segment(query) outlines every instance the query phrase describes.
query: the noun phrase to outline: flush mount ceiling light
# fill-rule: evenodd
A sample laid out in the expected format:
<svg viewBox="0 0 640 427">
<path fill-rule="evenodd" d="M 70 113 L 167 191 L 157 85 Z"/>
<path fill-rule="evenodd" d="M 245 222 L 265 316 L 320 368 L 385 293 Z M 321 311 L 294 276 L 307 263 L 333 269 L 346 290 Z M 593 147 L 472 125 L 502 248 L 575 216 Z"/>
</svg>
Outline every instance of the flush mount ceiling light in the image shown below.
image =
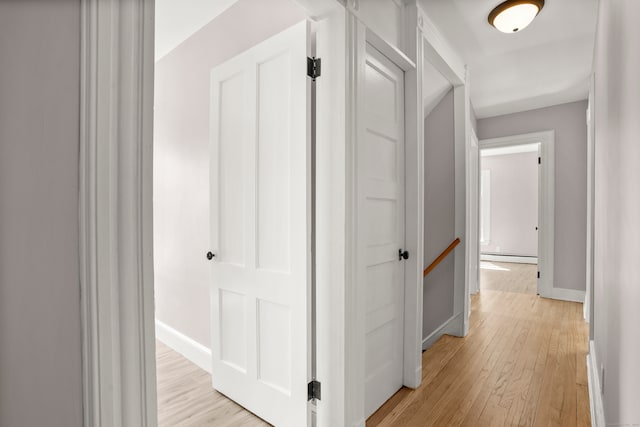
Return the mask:
<svg viewBox="0 0 640 427">
<path fill-rule="evenodd" d="M 489 15 L 488 20 L 490 24 L 500 31 L 506 33 L 513 33 L 518 32 L 527 27 L 540 12 L 544 5 L 544 0 L 507 0 L 502 3 L 493 9 Z"/>
</svg>

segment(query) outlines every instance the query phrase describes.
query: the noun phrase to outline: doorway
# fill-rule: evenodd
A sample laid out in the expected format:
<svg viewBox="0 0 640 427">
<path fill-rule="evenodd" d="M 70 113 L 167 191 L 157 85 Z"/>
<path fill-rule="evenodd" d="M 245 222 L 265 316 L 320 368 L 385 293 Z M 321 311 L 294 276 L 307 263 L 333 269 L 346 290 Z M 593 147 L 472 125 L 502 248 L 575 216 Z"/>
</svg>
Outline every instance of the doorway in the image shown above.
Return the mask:
<svg viewBox="0 0 640 427">
<path fill-rule="evenodd" d="M 553 188 L 554 164 L 554 131 L 548 131 L 479 141 L 480 165 L 477 177 L 479 183 L 478 236 L 480 243 L 479 259 L 480 273 L 480 289 L 491 289 L 527 293 L 536 293 L 544 297 L 553 298 L 554 193 Z M 505 280 L 507 273 L 510 278 Z"/>
<path fill-rule="evenodd" d="M 537 294 L 538 221 L 539 143 L 534 143 L 494 148 L 481 148 L 480 165 L 480 289 L 486 289 Z"/>
<path fill-rule="evenodd" d="M 286 0 L 269 1 L 238 0 L 156 61 L 156 92 L 154 122 L 154 216 L 156 329 L 158 339 L 207 372 L 208 390 L 199 388 L 170 399 L 159 386 L 159 414 L 167 414 L 186 395 L 182 420 L 173 416 L 161 417 L 160 422 L 180 424 L 193 417 L 227 418 L 225 406 L 203 396 L 225 396 L 273 425 L 305 425 L 308 411 L 307 384 L 312 376 L 310 347 L 311 223 L 311 169 L 310 94 L 311 78 L 307 76 L 307 57 L 311 57 L 312 35 L 306 13 L 297 3 Z"/>
</svg>

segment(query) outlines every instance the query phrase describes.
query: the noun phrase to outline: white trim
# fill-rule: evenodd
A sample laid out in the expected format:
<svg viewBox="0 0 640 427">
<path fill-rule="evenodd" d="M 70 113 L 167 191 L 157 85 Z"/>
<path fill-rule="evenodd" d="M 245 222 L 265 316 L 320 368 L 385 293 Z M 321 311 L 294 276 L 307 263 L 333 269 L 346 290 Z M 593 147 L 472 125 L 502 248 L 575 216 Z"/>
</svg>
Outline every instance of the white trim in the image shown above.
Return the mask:
<svg viewBox="0 0 640 427">
<path fill-rule="evenodd" d="M 467 242 L 466 230 L 470 227 L 471 223 L 466 214 L 467 206 L 467 158 L 471 144 L 470 129 L 470 105 L 468 77 L 468 70 L 464 62 L 441 34 L 433 22 L 418 7 L 418 27 L 421 31 L 423 59 L 420 63 L 429 62 L 450 82 L 454 89 L 454 101 L 455 199 L 455 237 L 461 238 L 461 242 L 454 254 L 454 316 L 457 320 L 452 323 L 457 323 L 456 336 L 465 336 L 468 331 L 468 321 L 470 310 L 469 283 L 470 277 L 470 266 L 469 259 L 471 248 L 477 241 Z M 425 111 L 425 105 L 418 111 Z"/>
<path fill-rule="evenodd" d="M 356 148 L 359 136 L 358 108 L 360 79 L 364 74 L 364 54 L 366 47 L 366 28 L 350 10 L 346 13 L 346 49 L 347 65 L 346 88 L 346 153 L 345 158 L 346 178 L 345 277 L 345 389 L 344 402 L 347 425 L 357 425 L 364 417 L 364 387 L 365 381 L 364 364 L 364 354 L 365 336 L 363 291 L 358 280 L 357 225 L 358 211 L 357 172 L 357 155 Z"/>
<path fill-rule="evenodd" d="M 525 256 L 505 255 L 488 254 L 480 253 L 480 260 L 487 261 L 513 263 L 534 264 L 538 264 L 538 257 Z"/>
<path fill-rule="evenodd" d="M 452 85 L 456 86 L 465 84 L 467 75 L 465 63 L 455 50 L 451 46 L 446 39 L 440 32 L 437 27 L 425 13 L 420 10 L 418 18 L 418 25 L 421 30 L 424 39 L 425 59 L 433 65 Z"/>
<path fill-rule="evenodd" d="M 480 245 L 484 246 L 490 244 L 491 240 L 491 169 L 481 169 L 478 167 L 480 170 L 480 180 L 479 178 L 480 192 L 478 195 L 478 202 L 479 208 L 478 213 L 480 226 L 479 230 L 480 236 Z"/>
<path fill-rule="evenodd" d="M 387 42 L 387 41 L 368 27 L 366 29 L 366 36 L 367 42 L 374 46 L 384 55 L 389 58 L 399 67 L 403 70 L 407 70 L 414 69 L 416 66 L 414 62 L 404 54 L 401 50 Z"/>
<path fill-rule="evenodd" d="M 154 2 L 147 0 L 81 0 L 81 35 L 80 203 L 79 210 L 81 257 L 80 261 L 83 347 L 83 425 L 96 427 L 141 426 L 157 425 L 153 291 L 152 195 L 152 151 Z"/>
<path fill-rule="evenodd" d="M 594 235 L 595 183 L 595 101 L 594 97 L 595 85 L 595 75 L 592 73 L 590 77 L 590 83 L 588 101 L 587 120 L 587 219 L 586 242 L 586 296 L 583 311 L 584 318 L 586 322 L 590 323 L 590 329 L 589 336 L 593 339 L 594 333 L 592 318 L 594 314 L 593 305 L 594 292 L 593 294 L 594 272 Z"/>
<path fill-rule="evenodd" d="M 211 349 L 201 344 L 156 318 L 155 323 L 156 339 L 160 341 L 180 354 L 200 368 L 211 374 L 212 370 L 211 361 Z"/>
<path fill-rule="evenodd" d="M 480 149 L 492 148 L 535 143 L 540 143 L 540 155 L 542 159 L 539 175 L 539 207 L 538 220 L 539 224 L 538 247 L 538 261 L 540 276 L 538 283 L 538 292 L 540 296 L 549 298 L 566 299 L 564 296 L 575 298 L 577 294 L 572 294 L 561 291 L 554 291 L 554 260 L 555 186 L 555 130 L 546 131 L 480 140 Z M 468 217 L 471 212 L 467 212 Z"/>
<path fill-rule="evenodd" d="M 350 10 L 347 14 L 347 119 L 346 123 L 347 131 L 347 222 L 346 241 L 347 245 L 346 270 L 347 283 L 352 283 L 347 288 L 345 305 L 348 309 L 345 316 L 346 358 L 346 383 L 345 402 L 348 424 L 358 424 L 364 416 L 364 394 L 365 374 L 364 370 L 365 324 L 365 289 L 363 281 L 359 280 L 357 265 L 357 200 L 357 143 L 363 132 L 360 126 L 362 87 L 365 70 L 366 44 L 371 44 L 404 71 L 405 87 L 405 169 L 406 182 L 405 194 L 416 194 L 415 200 L 405 200 L 405 246 L 411 255 L 405 264 L 404 295 L 403 384 L 409 387 L 419 387 L 421 380 L 422 289 L 422 230 L 423 224 L 422 151 L 424 142 L 422 136 L 422 121 L 418 119 L 417 109 L 421 104 L 421 83 L 418 78 L 418 72 L 413 61 L 365 26 Z"/>
<path fill-rule="evenodd" d="M 453 316 L 446 321 L 422 341 L 422 349 L 426 350 L 432 346 L 441 336 L 446 334 L 450 335 L 454 335 L 457 333 L 459 326 L 459 321 L 458 317 L 460 317 L 462 313 Z"/>
<path fill-rule="evenodd" d="M 414 61 L 402 67 L 405 72 L 405 95 L 405 245 L 413 255 L 405 262 L 404 321 L 404 338 L 403 385 L 416 389 L 422 382 L 422 357 L 421 346 L 423 315 L 423 266 L 421 261 L 423 260 L 424 211 L 424 122 L 421 115 L 423 108 L 422 81 L 422 38 L 419 26 L 419 17 L 421 12 L 416 3 L 406 3 L 404 20 L 406 29 L 406 40 L 403 46 L 415 56 Z"/>
<path fill-rule="evenodd" d="M 457 336 L 466 336 L 469 329 L 469 318 L 471 306 L 470 301 L 470 284 L 471 265 L 470 258 L 472 246 L 478 244 L 479 234 L 471 240 L 466 232 L 471 228 L 471 222 L 475 220 L 466 214 L 471 207 L 469 200 L 470 184 L 468 167 L 471 147 L 469 134 L 470 130 L 470 92 L 468 84 L 462 84 L 454 87 L 454 148 L 455 170 L 455 236 L 462 240 L 459 246 L 454 252 L 454 315 L 461 313 Z M 468 70 L 465 66 L 465 83 Z M 476 180 L 473 184 L 478 185 Z"/>
<path fill-rule="evenodd" d="M 314 24 L 316 39 L 316 55 L 323 60 L 323 74 L 316 82 L 316 147 L 315 164 L 316 186 L 315 190 L 316 240 L 316 342 L 317 346 L 316 373 L 322 384 L 322 399 L 317 402 L 317 426 L 350 426 L 348 407 L 344 404 L 348 399 L 347 390 L 348 372 L 346 367 L 347 353 L 346 322 L 351 309 L 346 306 L 347 285 L 348 251 L 345 230 L 348 209 L 346 193 L 347 187 L 346 164 L 347 144 L 345 101 L 347 75 L 346 12 L 335 0 L 330 0 L 335 8 Z M 313 6 L 318 0 L 304 0 Z"/>
<path fill-rule="evenodd" d="M 585 297 L 585 291 L 581 290 L 568 289 L 562 288 L 554 288 L 546 295 L 539 295 L 541 296 L 557 300 L 567 301 L 580 303 L 584 303 Z"/>
<path fill-rule="evenodd" d="M 482 150 L 481 157 L 488 157 L 506 155 L 524 153 L 534 152 L 538 152 L 538 143 L 533 143 L 531 144 L 525 144 L 509 146 L 487 149 Z"/>
<path fill-rule="evenodd" d="M 588 383 L 591 417 L 591 425 L 594 427 L 606 427 L 603 399 L 601 391 L 602 390 L 599 377 L 597 372 L 598 368 L 597 360 L 594 341 L 590 339 L 589 346 L 589 352 L 587 356 L 587 361 Z"/>
</svg>

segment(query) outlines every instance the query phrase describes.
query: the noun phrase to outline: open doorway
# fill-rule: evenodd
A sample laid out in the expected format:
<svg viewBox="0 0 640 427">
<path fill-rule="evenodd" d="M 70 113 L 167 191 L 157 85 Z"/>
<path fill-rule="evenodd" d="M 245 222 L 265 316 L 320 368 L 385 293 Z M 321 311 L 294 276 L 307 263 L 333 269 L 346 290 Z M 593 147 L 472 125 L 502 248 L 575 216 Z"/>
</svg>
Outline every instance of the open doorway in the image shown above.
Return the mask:
<svg viewBox="0 0 640 427">
<path fill-rule="evenodd" d="M 478 218 L 480 282 L 479 290 L 483 289 L 522 293 L 553 297 L 554 198 L 553 184 L 554 178 L 554 132 L 548 131 L 479 141 L 480 153 L 478 181 L 480 185 Z"/>
<path fill-rule="evenodd" d="M 209 6 L 203 4 L 190 11 L 182 4 L 178 11 L 159 1 L 157 6 L 158 38 L 155 68 L 154 143 L 154 247 L 158 416 L 160 425 L 209 425 L 220 423 L 231 425 L 302 425 L 307 419 L 307 386 L 310 363 L 308 306 L 311 242 L 309 236 L 311 161 L 310 123 L 307 61 L 313 41 L 306 13 L 296 2 L 281 0 L 270 1 L 240 0 Z M 174 13 L 189 21 L 197 21 L 188 29 L 175 27 L 181 20 L 166 13 Z M 181 37 L 173 37 L 178 30 L 184 31 Z"/>
<path fill-rule="evenodd" d="M 539 143 L 534 143 L 481 149 L 480 166 L 480 289 L 484 289 L 533 294 L 537 294 L 538 235 L 539 157 Z"/>
</svg>

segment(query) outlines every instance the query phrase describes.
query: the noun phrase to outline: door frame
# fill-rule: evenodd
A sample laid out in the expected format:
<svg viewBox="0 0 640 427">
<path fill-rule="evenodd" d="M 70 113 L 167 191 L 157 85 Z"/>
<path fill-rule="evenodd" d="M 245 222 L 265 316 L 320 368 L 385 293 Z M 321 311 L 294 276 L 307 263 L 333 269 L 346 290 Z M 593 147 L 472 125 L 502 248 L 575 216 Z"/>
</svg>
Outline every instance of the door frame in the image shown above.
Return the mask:
<svg viewBox="0 0 640 427">
<path fill-rule="evenodd" d="M 470 118 L 469 88 L 467 80 L 467 67 L 415 1 L 405 2 L 405 52 L 410 52 L 410 58 L 382 38 L 360 21 L 357 2 L 348 1 L 347 12 L 346 136 L 346 220 L 345 275 L 346 279 L 344 332 L 345 336 L 345 390 L 346 424 L 364 426 L 364 369 L 362 365 L 364 346 L 364 291 L 357 282 L 356 225 L 356 143 L 359 137 L 358 112 L 358 84 L 364 73 L 364 53 L 367 41 L 405 71 L 405 193 L 414 197 L 406 197 L 405 230 L 406 247 L 412 255 L 405 265 L 405 309 L 403 385 L 416 389 L 422 381 L 423 266 L 424 206 L 424 101 L 422 95 L 424 61 L 430 61 L 454 86 L 456 202 L 455 232 L 464 241 L 466 234 L 466 155 Z M 467 335 L 468 327 L 469 300 L 468 296 L 469 256 L 468 249 L 458 249 L 455 258 L 454 309 L 457 314 L 452 329 L 459 336 Z"/>
<path fill-rule="evenodd" d="M 470 259 L 474 236 L 469 236 L 467 232 L 471 223 L 467 213 L 469 205 L 468 200 L 470 170 L 468 169 L 471 146 L 471 112 L 469 71 L 463 60 L 440 34 L 436 26 L 422 11 L 418 20 L 422 31 L 422 63 L 428 63 L 443 75 L 453 88 L 454 104 L 454 172 L 455 178 L 454 193 L 455 207 L 454 230 L 455 237 L 460 238 L 460 243 L 454 252 L 454 280 L 453 315 L 448 322 L 447 332 L 460 337 L 466 336 L 469 330 L 470 300 Z M 420 302 L 422 306 L 422 280 L 421 278 Z M 421 104 L 421 111 L 425 111 L 425 106 Z M 419 315 L 422 322 L 422 308 Z M 421 121 L 424 128 L 424 116 Z M 421 180 L 425 180 L 423 174 Z"/>
<path fill-rule="evenodd" d="M 358 200 L 357 183 L 357 143 L 365 134 L 359 122 L 359 107 L 362 103 L 363 96 L 361 88 L 364 80 L 367 42 L 373 46 L 404 72 L 405 133 L 405 194 L 415 194 L 413 199 L 405 197 L 405 246 L 412 256 L 405 262 L 404 288 L 403 385 L 413 388 L 420 386 L 422 373 L 421 354 L 422 310 L 422 274 L 423 180 L 423 165 L 422 161 L 423 145 L 422 128 L 417 112 L 422 111 L 421 70 L 412 59 L 369 28 L 358 17 L 358 9 L 349 3 L 347 9 L 347 121 L 347 152 L 346 213 L 347 217 L 346 244 L 346 282 L 345 303 L 347 309 L 345 321 L 346 371 L 345 389 L 346 425 L 365 426 L 364 388 L 365 384 L 364 352 L 365 338 L 365 290 L 357 275 L 357 204 Z M 408 52 L 416 50 L 422 39 L 419 35 L 417 6 L 407 4 L 405 8 Z"/>
<path fill-rule="evenodd" d="M 540 152 L 541 162 L 539 171 L 538 200 L 538 225 L 539 229 L 538 240 L 538 269 L 540 276 L 537 286 L 538 294 L 543 297 L 565 299 L 563 295 L 558 294 L 562 291 L 553 287 L 554 279 L 554 259 L 555 189 L 554 185 L 555 179 L 555 130 L 545 131 L 479 140 L 480 150 L 492 148 L 506 147 L 536 143 L 540 143 Z M 479 166 L 476 178 L 476 184 L 480 181 L 481 168 Z M 471 220 L 472 213 L 468 210 L 467 215 Z"/>
<path fill-rule="evenodd" d="M 81 292 L 83 425 L 96 427 L 157 426 L 157 408 L 155 366 L 155 327 L 153 263 L 153 129 L 155 0 L 81 0 L 80 156 L 79 169 L 80 288 Z M 339 30 L 344 24 L 344 7 L 334 0 L 296 0 L 311 21 L 323 30 L 317 46 L 328 60 L 323 67 L 323 73 L 335 73 L 333 78 L 344 81 L 344 57 L 336 47 L 344 46 L 344 36 Z M 317 402 L 317 412 L 309 416 L 331 426 L 323 417 L 343 418 L 344 374 L 333 365 L 345 355 L 342 346 L 325 346 L 318 351 L 319 371 L 327 375 L 328 398 Z M 341 326 L 333 311 L 318 311 L 318 322 L 328 326 L 318 329 L 318 338 L 323 343 L 335 337 Z M 330 132 L 316 139 L 332 149 L 343 146 L 345 139 L 330 137 L 344 130 L 344 123 L 331 116 L 318 114 L 318 122 L 330 121 Z M 344 91 L 338 86 L 325 87 L 318 109 L 325 111 L 324 103 L 344 100 Z M 318 298 L 324 305 L 344 288 L 344 282 L 338 280 L 319 290 Z M 317 271 L 327 276 L 344 261 L 343 254 L 337 251 Z M 317 174 L 329 175 L 336 165 L 318 164 Z M 327 246 L 327 242 L 318 242 L 318 251 Z M 332 234 L 340 225 L 330 224 Z"/>
</svg>

